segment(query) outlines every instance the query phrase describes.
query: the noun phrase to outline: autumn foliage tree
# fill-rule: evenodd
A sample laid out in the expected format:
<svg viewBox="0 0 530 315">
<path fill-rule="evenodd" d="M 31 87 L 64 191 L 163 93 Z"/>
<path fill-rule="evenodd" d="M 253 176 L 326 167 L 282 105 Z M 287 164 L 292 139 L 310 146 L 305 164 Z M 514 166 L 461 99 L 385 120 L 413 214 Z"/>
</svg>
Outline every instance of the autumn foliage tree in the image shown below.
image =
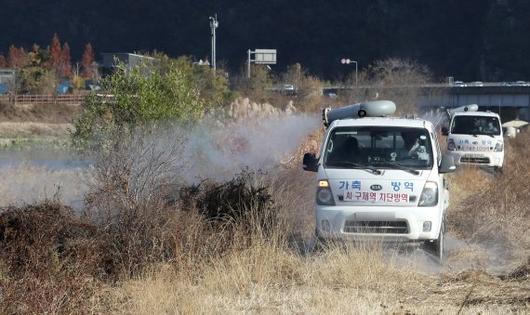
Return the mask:
<svg viewBox="0 0 530 315">
<path fill-rule="evenodd" d="M 5 57 L 3 56 L 5 55 L 0 55 L 0 68 L 4 68 L 7 67 L 8 63 L 7 65 L 7 61 Z"/>
<path fill-rule="evenodd" d="M 49 56 L 48 65 L 50 69 L 52 69 L 56 70 L 60 67 L 62 53 L 61 44 L 58 36 L 56 32 L 52 39 L 52 40 L 49 51 Z"/>
<path fill-rule="evenodd" d="M 62 77 L 71 77 L 72 75 L 72 68 L 71 61 L 70 48 L 68 44 L 69 43 L 65 43 L 62 49 L 61 54 L 60 62 L 58 72 Z"/>
<path fill-rule="evenodd" d="M 94 77 L 95 73 L 94 72 L 93 66 L 94 58 L 94 52 L 91 44 L 87 43 L 83 54 L 82 57 L 82 66 L 83 68 L 82 73 L 82 77 L 86 79 L 90 79 Z"/>
<path fill-rule="evenodd" d="M 25 51 L 22 47 L 18 48 L 13 45 L 11 45 L 9 49 L 7 62 L 9 67 L 14 68 L 21 68 L 27 65 L 29 61 L 29 59 L 26 52 Z"/>
</svg>

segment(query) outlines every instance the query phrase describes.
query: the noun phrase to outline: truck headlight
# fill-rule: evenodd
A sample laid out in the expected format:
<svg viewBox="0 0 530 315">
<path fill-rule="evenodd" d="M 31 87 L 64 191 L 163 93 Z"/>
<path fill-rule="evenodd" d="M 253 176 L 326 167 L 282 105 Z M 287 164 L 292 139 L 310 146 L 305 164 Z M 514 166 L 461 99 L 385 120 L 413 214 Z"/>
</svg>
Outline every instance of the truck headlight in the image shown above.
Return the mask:
<svg viewBox="0 0 530 315">
<path fill-rule="evenodd" d="M 326 180 L 320 180 L 318 184 L 318 186 L 316 196 L 316 203 L 319 205 L 335 205 L 335 204 L 332 192 L 328 181 Z"/>
<path fill-rule="evenodd" d="M 454 141 L 453 139 L 449 139 L 447 144 L 447 148 L 449 151 L 453 151 L 456 150 L 456 146 Z"/>
<path fill-rule="evenodd" d="M 419 202 L 419 206 L 422 207 L 427 207 L 436 206 L 438 202 L 438 187 L 436 182 L 426 182 L 426 183 L 423 189 Z"/>
<path fill-rule="evenodd" d="M 501 142 L 497 142 L 494 150 L 496 152 L 502 152 L 503 150 L 503 143 Z"/>
</svg>

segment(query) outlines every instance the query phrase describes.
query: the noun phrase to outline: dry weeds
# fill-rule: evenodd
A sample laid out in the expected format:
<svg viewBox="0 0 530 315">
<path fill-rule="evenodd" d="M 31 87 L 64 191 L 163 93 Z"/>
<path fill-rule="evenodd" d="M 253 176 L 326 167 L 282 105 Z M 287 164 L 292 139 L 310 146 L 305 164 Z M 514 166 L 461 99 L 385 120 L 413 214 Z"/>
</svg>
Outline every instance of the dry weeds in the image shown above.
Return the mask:
<svg viewBox="0 0 530 315">
<path fill-rule="evenodd" d="M 478 244 L 489 251 L 488 258 L 498 264 L 499 269 L 506 269 L 513 268 L 512 262 L 523 263 L 530 255 L 530 192 L 530 168 L 525 158 L 530 154 L 527 144 L 530 139 L 530 133 L 523 133 L 516 139 L 509 142 L 506 149 L 505 166 L 500 173 L 488 172 L 474 168 L 465 169 L 453 177 L 454 186 L 452 190 L 454 197 L 456 189 L 457 200 L 448 215 L 450 222 L 450 230 L 460 238 L 465 240 L 469 244 Z"/>
<path fill-rule="evenodd" d="M 405 270 L 385 261 L 377 249 L 371 250 L 352 248 L 346 251 L 334 248 L 322 255 L 304 257 L 287 250 L 265 246 L 253 246 L 247 251 L 232 254 L 212 263 L 199 277 L 173 271 L 169 266 L 162 266 L 138 280 L 127 281 L 114 293 L 121 297 L 128 296 L 128 301 L 117 313 L 149 314 L 154 313 L 307 313 L 311 314 L 350 313 L 421 314 L 444 313 L 454 314 L 463 306 L 466 313 L 498 314 L 512 311 L 523 313 L 528 302 L 528 284 L 512 281 L 502 281 L 490 275 L 471 272 L 445 276 L 424 275 L 413 270 Z"/>
<path fill-rule="evenodd" d="M 244 179 L 244 185 L 238 185 L 238 180 L 195 187 L 195 194 L 182 194 L 180 199 L 172 199 L 172 173 L 176 166 L 152 146 L 133 146 L 136 154 L 128 154 L 129 142 L 112 152 L 96 170 L 96 181 L 87 199 L 91 215 L 81 221 L 69 215 L 51 216 L 40 207 L 14 209 L 3 217 L 31 222 L 23 235 L 0 230 L 0 283 L 3 312 L 94 313 L 141 314 L 214 313 L 372 313 L 395 314 L 470 313 L 475 314 L 526 313 L 530 304 L 530 288 L 528 252 L 529 196 L 528 177 L 530 170 L 522 158 L 530 153 L 526 144 L 530 137 L 528 133 L 510 144 L 506 169 L 497 175 L 478 169 L 463 169 L 451 176 L 453 199 L 448 217 L 450 234 L 454 239 L 447 267 L 439 268 L 429 257 L 415 251 L 388 250 L 379 244 L 336 246 L 317 252 L 306 251 L 313 226 L 314 177 L 297 169 L 287 169 L 267 174 L 255 174 Z M 504 264 L 497 275 L 489 271 L 491 264 Z M 64 228 L 80 225 L 89 229 L 74 229 L 75 233 L 63 233 Z M 262 220 L 272 217 L 265 229 Z"/>
<path fill-rule="evenodd" d="M 72 129 L 73 125 L 68 123 L 52 123 L 30 122 L 0 122 L 0 134 L 2 138 L 25 138 L 34 136 L 49 137 L 68 137 L 68 132 Z"/>
<path fill-rule="evenodd" d="M 66 105 L 62 104 L 36 104 L 23 106 L 1 103 L 0 101 L 0 121 L 13 122 L 33 122 L 59 124 L 70 123 L 74 120 L 76 115 L 80 113 L 81 107 L 79 106 Z"/>
</svg>

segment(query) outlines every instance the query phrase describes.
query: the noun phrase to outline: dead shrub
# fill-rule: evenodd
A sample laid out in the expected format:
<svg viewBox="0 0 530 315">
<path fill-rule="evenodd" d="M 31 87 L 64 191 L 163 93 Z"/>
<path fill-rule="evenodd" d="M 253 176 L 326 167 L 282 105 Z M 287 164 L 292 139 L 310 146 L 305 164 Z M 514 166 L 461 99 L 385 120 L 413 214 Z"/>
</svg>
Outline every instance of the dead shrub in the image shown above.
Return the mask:
<svg viewBox="0 0 530 315">
<path fill-rule="evenodd" d="M 86 276 L 79 275 L 75 276 L 57 273 L 50 277 L 44 278 L 38 278 L 28 274 L 14 280 L 9 280 L 0 284 L 2 291 L 2 295 L 0 298 L 0 313 L 5 314 L 82 314 L 101 313 L 105 311 L 101 308 L 105 299 L 104 295 L 104 287 L 102 283 Z"/>
<path fill-rule="evenodd" d="M 86 196 L 87 209 L 85 214 L 95 220 L 100 220 L 99 224 L 105 224 L 105 221 L 112 221 L 115 216 L 120 216 L 123 211 L 128 215 L 140 208 L 151 209 L 164 207 L 166 202 L 163 197 L 179 180 L 178 175 L 182 165 L 182 154 L 180 153 L 184 146 L 183 138 L 177 132 L 166 131 L 154 132 L 138 130 L 137 135 L 130 135 L 116 134 L 106 149 L 98 153 L 92 174 L 94 179 Z"/>
<path fill-rule="evenodd" d="M 20 208 L 10 207 L 0 214 L 0 263 L 5 274 L 0 278 L 0 314 L 19 313 L 63 313 L 82 312 L 89 307 L 94 291 L 100 286 L 94 279 L 103 275 L 104 261 L 102 257 L 95 227 L 74 217 L 71 209 L 52 201 L 45 202 Z"/>
<path fill-rule="evenodd" d="M 179 228 L 179 209 L 168 204 L 167 197 L 172 192 L 171 188 L 178 179 L 176 175 L 180 166 L 178 159 L 182 157 L 176 151 L 183 142 L 172 132 L 140 131 L 134 136 L 119 135 L 115 137 L 107 150 L 103 150 L 97 157 L 93 171 L 94 181 L 90 186 L 85 199 L 86 207 L 83 215 L 100 228 L 101 237 L 105 242 L 105 250 L 111 263 L 111 274 L 121 276 L 130 276 L 136 274 L 149 264 L 174 259 L 176 247 L 174 237 Z"/>
<path fill-rule="evenodd" d="M 512 279 L 521 281 L 528 280 L 530 279 L 530 257 L 528 257 L 527 262 L 519 266 L 512 271 L 510 272 L 506 275 L 501 276 L 500 278 L 504 280 L 508 280 Z"/>
<path fill-rule="evenodd" d="M 218 255 L 229 248 L 239 239 L 247 240 L 253 235 L 271 237 L 278 221 L 273 202 L 266 183 L 260 181 L 256 173 L 244 172 L 228 182 L 220 183 L 209 181 L 196 185 L 185 186 L 179 174 L 183 173 L 183 140 L 172 132 L 165 134 L 151 131 L 148 135 L 141 133 L 134 137 L 117 141 L 97 159 L 93 172 L 94 181 L 86 198 L 85 216 L 99 228 L 109 263 L 109 274 L 127 277 L 137 275 L 148 265 L 164 262 L 171 262 L 176 266 L 189 265 L 194 261 Z"/>
<path fill-rule="evenodd" d="M 0 259 L 9 266 L 9 274 L 19 274 L 28 273 L 36 275 L 45 275 L 54 270 L 63 266 L 54 264 L 60 260 L 64 266 L 67 262 L 84 263 L 83 270 L 91 269 L 95 272 L 95 267 L 98 263 L 97 259 L 89 259 L 92 255 L 95 245 L 93 241 L 97 233 L 95 227 L 74 217 L 72 209 L 52 201 L 46 201 L 42 203 L 19 208 L 9 208 L 4 212 L 0 214 Z"/>
<path fill-rule="evenodd" d="M 275 233 L 279 223 L 279 216 L 267 183 L 259 181 L 263 174 L 248 171 L 244 171 L 225 183 L 218 183 L 211 181 L 205 181 L 199 184 L 184 187 L 179 191 L 183 209 L 192 209 L 197 212 L 216 230 L 238 230 L 243 236 L 248 237 L 259 235 L 269 239 Z"/>
</svg>

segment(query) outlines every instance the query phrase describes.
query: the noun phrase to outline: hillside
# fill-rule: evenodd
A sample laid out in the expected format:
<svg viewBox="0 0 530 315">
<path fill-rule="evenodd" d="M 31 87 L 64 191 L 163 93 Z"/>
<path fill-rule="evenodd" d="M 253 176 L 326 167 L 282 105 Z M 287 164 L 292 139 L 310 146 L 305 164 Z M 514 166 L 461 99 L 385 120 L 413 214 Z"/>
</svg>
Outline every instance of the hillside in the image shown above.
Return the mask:
<svg viewBox="0 0 530 315">
<path fill-rule="evenodd" d="M 346 74 L 347 70 L 337 62 L 345 56 L 358 60 L 362 68 L 374 61 L 392 56 L 413 59 L 429 66 L 439 78 L 452 75 L 461 80 L 526 80 L 530 74 L 530 43 L 528 39 L 530 2 L 521 0 L 424 1 L 420 0 L 400 1 L 387 0 L 373 1 L 313 1 L 307 0 L 283 1 L 200 1 L 181 0 L 133 1 L 64 1 L 52 0 L 44 2 L 4 0 L 0 12 L 0 52 L 6 53 L 10 44 L 22 45 L 29 48 L 35 42 L 43 46 L 47 45 L 55 31 L 72 47 L 74 59 L 79 60 L 85 42 L 92 42 L 97 52 L 112 51 L 144 51 L 159 50 L 174 56 L 186 54 L 205 59 L 210 53 L 208 15 L 218 12 L 220 24 L 218 31 L 218 57 L 234 71 L 239 69 L 249 48 L 278 48 L 280 65 L 276 69 L 281 70 L 286 65 L 298 62 L 308 66 L 311 72 L 333 79 Z"/>
</svg>

